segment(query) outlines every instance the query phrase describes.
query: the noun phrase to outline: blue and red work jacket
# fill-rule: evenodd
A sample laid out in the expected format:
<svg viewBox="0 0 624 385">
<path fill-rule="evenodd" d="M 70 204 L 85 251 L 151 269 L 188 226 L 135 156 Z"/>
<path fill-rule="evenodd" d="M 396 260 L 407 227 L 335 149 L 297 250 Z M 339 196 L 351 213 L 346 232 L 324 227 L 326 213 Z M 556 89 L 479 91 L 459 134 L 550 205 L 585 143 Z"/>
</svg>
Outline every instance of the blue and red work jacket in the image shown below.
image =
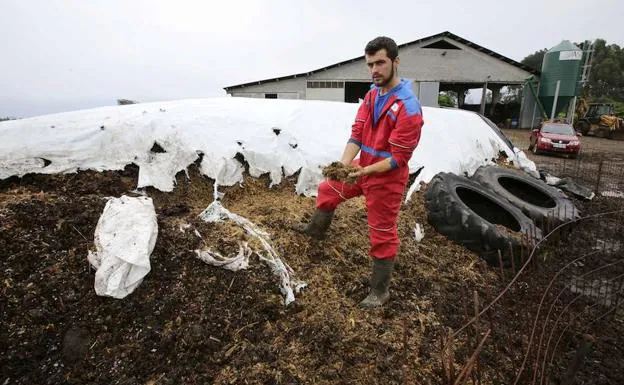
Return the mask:
<svg viewBox="0 0 624 385">
<path fill-rule="evenodd" d="M 370 176 L 366 178 L 369 184 L 384 183 L 388 181 L 407 183 L 409 173 L 408 162 L 419 142 L 423 123 L 422 111 L 420 103 L 413 93 L 411 87 L 411 82 L 402 79 L 399 84 L 389 91 L 390 95 L 378 114 L 378 118 L 375 122 L 374 115 L 375 101 L 378 96 L 379 88 L 373 87 L 367 94 L 357 113 L 349 142 L 360 146 L 361 150 L 359 165 L 363 167 L 376 163 L 387 158 L 391 158 L 392 169 L 385 173 Z"/>
</svg>

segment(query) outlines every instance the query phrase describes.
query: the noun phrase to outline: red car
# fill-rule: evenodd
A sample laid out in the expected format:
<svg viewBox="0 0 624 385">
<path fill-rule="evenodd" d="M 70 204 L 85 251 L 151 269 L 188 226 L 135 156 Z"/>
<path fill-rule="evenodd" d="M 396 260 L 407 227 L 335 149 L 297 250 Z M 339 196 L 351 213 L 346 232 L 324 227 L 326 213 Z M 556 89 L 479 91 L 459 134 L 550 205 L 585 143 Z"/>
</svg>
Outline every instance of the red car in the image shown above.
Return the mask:
<svg viewBox="0 0 624 385">
<path fill-rule="evenodd" d="M 580 134 L 575 131 L 572 125 L 564 123 L 557 123 L 545 122 L 541 128 L 532 130 L 530 138 L 529 150 L 536 154 L 547 152 L 565 154 L 570 156 L 576 158 L 581 151 Z"/>
</svg>

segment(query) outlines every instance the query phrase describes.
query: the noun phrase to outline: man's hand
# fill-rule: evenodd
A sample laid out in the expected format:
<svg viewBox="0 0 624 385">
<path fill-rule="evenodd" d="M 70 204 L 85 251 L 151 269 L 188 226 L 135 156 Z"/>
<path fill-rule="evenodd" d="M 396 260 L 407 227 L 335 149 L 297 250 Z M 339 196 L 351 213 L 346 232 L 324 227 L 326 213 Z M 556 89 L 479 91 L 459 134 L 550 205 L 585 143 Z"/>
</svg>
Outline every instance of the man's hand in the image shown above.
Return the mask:
<svg viewBox="0 0 624 385">
<path fill-rule="evenodd" d="M 361 177 L 363 176 L 370 175 L 370 169 L 366 167 L 362 167 L 358 165 L 354 165 L 351 167 L 355 167 L 357 170 L 357 171 L 349 173 L 348 176 L 348 177 L 353 178 Z"/>
<path fill-rule="evenodd" d="M 349 174 L 348 177 L 357 177 L 366 176 L 374 174 L 378 174 L 386 172 L 392 169 L 391 160 L 390 158 L 387 158 L 371 165 L 363 167 L 356 165 L 357 171 Z"/>
</svg>

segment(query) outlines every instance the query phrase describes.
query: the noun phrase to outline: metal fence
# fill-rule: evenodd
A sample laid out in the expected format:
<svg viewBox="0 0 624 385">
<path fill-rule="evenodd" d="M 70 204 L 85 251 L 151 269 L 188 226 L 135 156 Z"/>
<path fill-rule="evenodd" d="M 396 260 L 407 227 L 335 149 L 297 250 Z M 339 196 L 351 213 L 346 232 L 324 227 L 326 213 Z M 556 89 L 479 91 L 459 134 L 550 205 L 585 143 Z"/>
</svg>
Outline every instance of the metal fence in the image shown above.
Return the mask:
<svg viewBox="0 0 624 385">
<path fill-rule="evenodd" d="M 610 156 L 600 153 L 589 153 L 584 155 L 579 159 L 561 159 L 552 165 L 553 171 L 565 177 L 571 177 L 580 183 L 584 183 L 589 187 L 593 189 L 596 194 L 609 197 L 622 197 L 622 191 L 624 191 L 624 159 L 620 159 L 612 155 Z"/>
<path fill-rule="evenodd" d="M 545 238 L 538 244 L 522 251 L 511 260 L 515 262 L 510 269 L 499 266 L 496 270 L 500 278 L 500 289 L 494 299 L 476 291 L 462 295 L 464 324 L 440 338 L 440 360 L 443 382 L 449 384 L 570 384 L 574 383 L 609 384 L 624 383 L 624 362 L 620 348 L 624 341 L 624 198 L 620 195 L 624 187 L 624 163 L 598 155 L 575 160 L 561 159 L 548 165 L 548 171 L 558 176 L 569 177 L 594 190 L 596 196 L 592 201 L 578 202 L 583 218 L 559 225 L 543 223 Z"/>
</svg>

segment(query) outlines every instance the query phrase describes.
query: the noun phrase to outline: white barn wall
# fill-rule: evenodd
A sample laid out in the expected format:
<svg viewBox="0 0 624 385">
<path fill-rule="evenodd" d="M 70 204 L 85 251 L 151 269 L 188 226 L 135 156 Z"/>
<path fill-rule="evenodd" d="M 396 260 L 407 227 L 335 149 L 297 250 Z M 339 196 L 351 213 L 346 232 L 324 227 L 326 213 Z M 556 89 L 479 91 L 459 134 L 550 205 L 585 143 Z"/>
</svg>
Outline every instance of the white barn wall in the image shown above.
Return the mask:
<svg viewBox="0 0 624 385">
<path fill-rule="evenodd" d="M 295 95 L 285 95 L 289 99 L 305 99 L 306 79 L 302 77 L 300 78 L 289 79 L 269 82 L 263 84 L 253 85 L 237 88 L 231 91 L 232 96 L 255 97 L 259 97 L 263 98 L 265 93 L 278 93 L 278 99 L 280 93 L 288 94 L 295 93 L 298 97 L 292 97 Z M 262 96 L 246 96 L 249 95 L 255 95 L 253 94 Z"/>
<path fill-rule="evenodd" d="M 371 82 L 371 77 L 363 59 L 350 63 L 346 64 L 340 66 L 314 73 L 309 78 L 309 80 L 325 80 L 327 79 L 343 81 L 364 81 Z"/>
<path fill-rule="evenodd" d="M 306 88 L 306 99 L 311 100 L 318 100 L 335 101 L 344 102 L 345 95 L 344 88 Z"/>
<path fill-rule="evenodd" d="M 399 52 L 400 60 L 400 76 L 408 78 L 417 79 L 421 81 L 456 82 L 484 82 L 489 74 L 489 82 L 498 82 L 520 83 L 532 74 L 485 53 L 451 39 L 441 38 L 437 40 L 445 40 L 462 50 L 448 49 L 434 49 L 411 46 L 405 48 Z M 431 44 L 436 41 L 427 41 L 425 45 Z"/>
<path fill-rule="evenodd" d="M 257 98 L 265 98 L 265 93 L 261 93 L 243 92 L 233 92 L 232 95 L 234 97 L 238 97 Z"/>
<path fill-rule="evenodd" d="M 303 97 L 300 92 L 282 92 L 278 93 L 278 99 L 302 99 Z"/>
</svg>

